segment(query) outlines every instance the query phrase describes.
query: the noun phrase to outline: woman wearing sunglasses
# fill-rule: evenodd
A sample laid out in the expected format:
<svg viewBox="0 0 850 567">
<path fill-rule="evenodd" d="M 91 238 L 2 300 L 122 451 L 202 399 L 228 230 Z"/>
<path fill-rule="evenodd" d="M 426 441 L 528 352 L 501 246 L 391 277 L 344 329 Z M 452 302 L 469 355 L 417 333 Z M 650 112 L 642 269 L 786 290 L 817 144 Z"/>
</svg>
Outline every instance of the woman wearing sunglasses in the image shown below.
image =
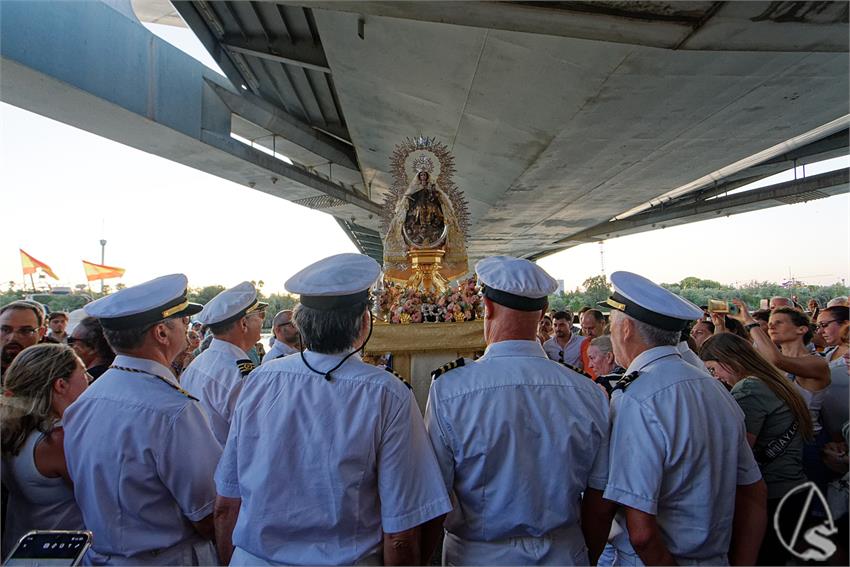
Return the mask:
<svg viewBox="0 0 850 567">
<path fill-rule="evenodd" d="M 841 429 L 850 414 L 850 405 L 848 405 L 848 395 L 850 387 L 845 359 L 848 352 L 848 344 L 845 337 L 849 326 L 848 317 L 850 310 L 847 306 L 833 306 L 823 310 L 818 314 L 817 332 L 824 340 L 827 346 L 822 355 L 828 363 L 831 371 L 831 383 L 825 394 L 821 416 L 824 427 L 831 441 L 839 441 L 843 439 Z"/>
</svg>

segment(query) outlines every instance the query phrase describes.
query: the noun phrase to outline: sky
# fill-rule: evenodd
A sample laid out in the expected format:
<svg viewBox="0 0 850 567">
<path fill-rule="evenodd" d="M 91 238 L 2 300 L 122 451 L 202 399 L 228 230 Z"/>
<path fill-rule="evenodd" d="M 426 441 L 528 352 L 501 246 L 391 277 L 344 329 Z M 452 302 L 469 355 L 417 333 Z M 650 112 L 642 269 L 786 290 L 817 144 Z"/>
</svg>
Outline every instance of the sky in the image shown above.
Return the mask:
<svg viewBox="0 0 850 567">
<path fill-rule="evenodd" d="M 330 216 L 129 147 L 0 102 L 0 214 L 4 235 L 0 242 L 0 287 L 5 289 L 10 281 L 23 284 L 18 248 L 51 266 L 60 278 L 51 285 L 71 286 L 85 282 L 81 259 L 101 263 L 100 238 L 106 239 L 105 264 L 128 270 L 120 281 L 129 286 L 167 273 L 185 272 L 192 288 L 215 284 L 231 286 L 245 280 L 263 281 L 265 293 L 282 292 L 284 281 L 306 265 L 332 254 L 358 251 Z M 659 282 L 676 282 L 690 275 L 738 285 L 754 280 L 779 282 L 792 276 L 806 283 L 826 285 L 850 279 L 850 198 L 847 194 L 800 204 L 789 205 L 604 241 L 604 273 L 631 270 Z M 569 290 L 603 270 L 599 244 L 586 244 L 546 257 L 538 263 Z M 188 30 L 150 24 L 149 29 L 214 69 L 211 59 Z M 850 164 L 848 157 L 823 166 L 806 166 L 806 175 Z"/>
</svg>

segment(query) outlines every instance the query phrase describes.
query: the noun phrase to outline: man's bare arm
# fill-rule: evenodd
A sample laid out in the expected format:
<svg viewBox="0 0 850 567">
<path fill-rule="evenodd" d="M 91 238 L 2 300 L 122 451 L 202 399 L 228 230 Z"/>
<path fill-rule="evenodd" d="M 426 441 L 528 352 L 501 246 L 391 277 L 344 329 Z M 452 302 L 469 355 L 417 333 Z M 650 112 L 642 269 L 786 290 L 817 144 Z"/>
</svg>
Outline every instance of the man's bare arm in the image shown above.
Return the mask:
<svg viewBox="0 0 850 567">
<path fill-rule="evenodd" d="M 626 516 L 630 542 L 645 565 L 676 565 L 675 560 L 662 538 L 655 516 L 630 507 L 626 507 Z"/>
<path fill-rule="evenodd" d="M 749 485 L 739 485 L 736 490 L 734 519 L 733 520 L 732 539 L 729 554 L 730 565 L 755 565 L 767 524 L 767 489 L 763 479 Z"/>
<path fill-rule="evenodd" d="M 588 558 L 591 565 L 595 565 L 605 545 L 617 507 L 616 503 L 603 499 L 601 490 L 587 488 L 582 499 L 581 514 L 581 525 L 588 551 Z"/>
<path fill-rule="evenodd" d="M 221 496 L 217 496 L 214 509 L 215 531 L 215 540 L 220 562 L 223 565 L 229 565 L 233 552 L 232 534 L 237 521 L 241 502 L 241 498 L 230 498 Z"/>
<path fill-rule="evenodd" d="M 428 565 L 432 555 L 436 548 L 443 530 L 443 526 L 445 514 L 430 520 L 421 526 L 421 541 L 420 545 L 422 556 L 422 565 Z"/>
<path fill-rule="evenodd" d="M 420 539 L 421 531 L 419 525 L 411 529 L 395 533 L 385 533 L 383 540 L 384 565 L 416 565 L 420 564 L 421 554 Z"/>
</svg>

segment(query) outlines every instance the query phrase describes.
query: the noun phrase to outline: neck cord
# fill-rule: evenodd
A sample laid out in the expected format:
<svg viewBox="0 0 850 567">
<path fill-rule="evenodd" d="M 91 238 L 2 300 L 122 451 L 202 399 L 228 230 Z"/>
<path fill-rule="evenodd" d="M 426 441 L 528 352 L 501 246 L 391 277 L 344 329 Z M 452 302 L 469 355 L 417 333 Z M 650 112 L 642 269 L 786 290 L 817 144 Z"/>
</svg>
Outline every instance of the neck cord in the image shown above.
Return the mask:
<svg viewBox="0 0 850 567">
<path fill-rule="evenodd" d="M 308 369 L 323 376 L 325 380 L 330 381 L 332 380 L 332 373 L 342 366 L 350 357 L 359 352 L 363 351 L 371 336 L 373 329 L 373 317 L 371 311 L 369 311 L 370 321 L 370 328 L 367 337 L 361 346 L 348 354 L 337 364 L 327 372 L 321 372 L 312 367 L 307 361 L 304 352 L 300 331 L 299 332 L 299 348 L 302 361 Z"/>
<path fill-rule="evenodd" d="M 143 374 L 154 377 L 165 383 L 170 387 L 176 390 L 182 394 L 196 401 L 199 400 L 185 390 L 174 384 L 162 376 L 146 371 L 128 367 L 118 366 L 114 364 L 108 367 L 111 369 L 115 369 L 131 373 Z"/>
</svg>

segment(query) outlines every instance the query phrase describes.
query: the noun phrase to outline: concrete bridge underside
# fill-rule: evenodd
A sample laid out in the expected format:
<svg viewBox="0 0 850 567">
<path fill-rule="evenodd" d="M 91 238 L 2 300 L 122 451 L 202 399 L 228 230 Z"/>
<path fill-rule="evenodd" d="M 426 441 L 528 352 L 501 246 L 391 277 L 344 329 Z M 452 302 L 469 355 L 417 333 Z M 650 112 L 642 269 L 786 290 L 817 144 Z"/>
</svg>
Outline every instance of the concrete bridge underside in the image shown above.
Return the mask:
<svg viewBox="0 0 850 567">
<path fill-rule="evenodd" d="M 457 162 L 456 182 L 469 198 L 472 220 L 469 248 L 473 257 L 502 252 L 534 258 L 583 242 L 847 192 L 847 170 L 754 191 L 722 196 L 746 184 L 791 167 L 848 153 L 847 4 L 816 2 L 643 2 L 624 7 L 623 3 L 457 3 L 449 13 L 441 3 L 341 2 L 140 2 L 142 8 L 168 10 L 174 22 L 178 13 L 203 43 L 227 76 L 222 77 L 144 29 L 126 2 L 0 2 L 0 100 L 253 188 L 332 214 L 360 249 L 380 259 L 380 203 L 390 183 L 388 157 L 394 145 L 410 135 L 436 136 L 451 146 Z M 232 137 L 254 140 L 265 152 Z M 293 164 L 268 154 L 288 155 Z"/>
</svg>

